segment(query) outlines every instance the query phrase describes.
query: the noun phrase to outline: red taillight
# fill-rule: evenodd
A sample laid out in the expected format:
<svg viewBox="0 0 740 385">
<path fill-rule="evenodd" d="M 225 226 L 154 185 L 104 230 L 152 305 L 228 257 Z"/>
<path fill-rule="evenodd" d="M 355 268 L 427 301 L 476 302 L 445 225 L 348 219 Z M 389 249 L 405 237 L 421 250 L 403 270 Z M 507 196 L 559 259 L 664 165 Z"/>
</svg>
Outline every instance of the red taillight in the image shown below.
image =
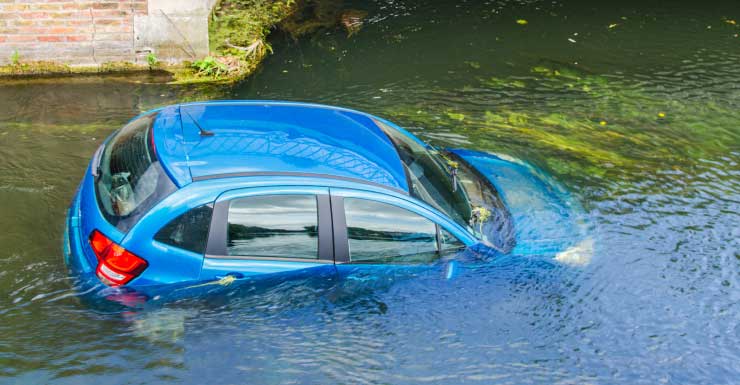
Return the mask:
<svg viewBox="0 0 740 385">
<path fill-rule="evenodd" d="M 119 286 L 124 285 L 143 272 L 148 265 L 147 261 L 133 254 L 114 242 L 95 229 L 90 236 L 90 244 L 99 262 L 96 271 L 97 277 L 110 286 Z"/>
<path fill-rule="evenodd" d="M 90 243 L 93 250 L 99 261 L 106 250 L 113 242 L 98 231 L 96 230 L 91 233 L 90 239 Z"/>
</svg>

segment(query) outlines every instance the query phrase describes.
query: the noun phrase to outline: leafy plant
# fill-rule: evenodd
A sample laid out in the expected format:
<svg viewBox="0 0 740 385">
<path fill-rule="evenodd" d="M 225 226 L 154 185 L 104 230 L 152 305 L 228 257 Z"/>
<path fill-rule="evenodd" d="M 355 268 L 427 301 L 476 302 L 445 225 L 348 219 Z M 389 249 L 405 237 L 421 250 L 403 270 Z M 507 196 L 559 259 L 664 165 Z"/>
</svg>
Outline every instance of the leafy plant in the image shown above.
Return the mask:
<svg viewBox="0 0 740 385">
<path fill-rule="evenodd" d="M 154 68 L 158 63 L 158 60 L 156 56 L 153 52 L 151 52 L 147 54 L 146 58 L 148 65 L 150 69 Z"/>
<path fill-rule="evenodd" d="M 201 60 L 196 61 L 192 63 L 192 67 L 197 70 L 196 75 L 201 76 L 208 76 L 216 78 L 220 77 L 228 72 L 228 68 L 225 64 L 221 62 L 216 58 L 212 56 L 208 56 Z"/>
<path fill-rule="evenodd" d="M 18 50 L 16 49 L 11 56 L 11 62 L 13 66 L 16 66 L 20 64 L 20 58 Z"/>
</svg>

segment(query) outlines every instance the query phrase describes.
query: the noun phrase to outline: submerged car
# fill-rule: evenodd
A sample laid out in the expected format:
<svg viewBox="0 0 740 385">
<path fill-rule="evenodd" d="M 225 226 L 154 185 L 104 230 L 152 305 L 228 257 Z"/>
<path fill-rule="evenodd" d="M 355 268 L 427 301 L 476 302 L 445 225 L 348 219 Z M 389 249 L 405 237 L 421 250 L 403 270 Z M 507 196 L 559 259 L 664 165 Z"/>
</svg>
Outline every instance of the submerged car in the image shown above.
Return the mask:
<svg viewBox="0 0 740 385">
<path fill-rule="evenodd" d="M 111 135 L 95 153 L 69 209 L 64 248 L 65 260 L 75 274 L 94 283 L 110 286 L 142 287 L 255 276 L 317 268 L 341 269 L 362 266 L 414 266 L 436 264 L 470 246 L 505 253 L 532 254 L 563 250 L 574 245 L 572 205 L 564 192 L 531 166 L 513 159 L 475 151 L 434 148 L 387 120 L 349 109 L 312 104 L 262 101 L 225 101 L 173 105 L 142 114 Z"/>
</svg>

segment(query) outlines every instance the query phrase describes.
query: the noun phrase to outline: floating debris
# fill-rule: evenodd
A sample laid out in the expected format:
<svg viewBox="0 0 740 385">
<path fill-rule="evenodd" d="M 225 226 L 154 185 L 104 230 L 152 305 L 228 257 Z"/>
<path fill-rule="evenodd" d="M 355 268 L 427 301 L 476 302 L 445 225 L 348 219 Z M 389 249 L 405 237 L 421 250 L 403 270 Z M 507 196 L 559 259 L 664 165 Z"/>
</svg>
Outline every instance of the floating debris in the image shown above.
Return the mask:
<svg viewBox="0 0 740 385">
<path fill-rule="evenodd" d="M 368 14 L 368 12 L 363 10 L 350 9 L 342 12 L 340 16 L 340 24 L 345 28 L 348 33 L 348 36 L 351 36 L 356 33 L 361 29 L 364 24 L 364 20 Z"/>
<path fill-rule="evenodd" d="M 451 119 L 459 121 L 463 121 L 465 119 L 465 115 L 461 113 L 450 112 L 446 112 L 446 115 Z"/>
<path fill-rule="evenodd" d="M 737 22 L 735 20 L 731 19 L 727 19 L 724 21 L 728 24 L 733 25 L 737 25 Z"/>
<path fill-rule="evenodd" d="M 577 41 L 571 38 L 568 38 L 568 41 L 572 43 L 576 43 Z"/>
<path fill-rule="evenodd" d="M 666 117 L 666 114 L 664 112 L 660 112 L 656 115 L 658 115 L 658 117 L 662 119 Z"/>
<path fill-rule="evenodd" d="M 612 23 L 614 24 L 610 24 L 608 27 L 608 29 L 612 29 L 620 25 L 617 23 Z"/>
<path fill-rule="evenodd" d="M 528 23 L 528 21 L 524 19 L 518 19 L 516 22 L 517 24 L 522 25 L 527 25 Z"/>
<path fill-rule="evenodd" d="M 602 120 L 598 123 L 602 126 L 606 126 L 608 124 L 607 121 L 603 120 Z"/>
</svg>

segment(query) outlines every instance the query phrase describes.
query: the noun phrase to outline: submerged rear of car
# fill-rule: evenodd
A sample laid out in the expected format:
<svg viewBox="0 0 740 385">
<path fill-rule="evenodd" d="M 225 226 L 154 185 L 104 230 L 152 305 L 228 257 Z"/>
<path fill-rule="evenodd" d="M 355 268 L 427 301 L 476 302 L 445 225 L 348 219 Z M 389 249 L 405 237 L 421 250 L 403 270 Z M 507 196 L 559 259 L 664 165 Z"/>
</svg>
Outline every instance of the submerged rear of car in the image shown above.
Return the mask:
<svg viewBox="0 0 740 385">
<path fill-rule="evenodd" d="M 350 272 L 359 269 L 412 269 L 454 259 L 455 250 L 478 243 L 499 253 L 533 254 L 567 249 L 578 243 L 573 229 L 582 229 L 572 212 L 577 209 L 565 192 L 521 162 L 484 153 L 433 149 L 390 122 L 359 112 L 314 105 L 266 102 L 172 106 L 141 115 L 107 139 L 94 156 L 69 209 L 65 239 L 65 257 L 72 270 L 91 284 L 133 287 L 145 291 L 164 285 L 199 287 L 201 281 L 229 283 L 234 279 L 320 269 Z M 279 127 L 265 132 L 263 126 L 242 130 L 256 122 L 245 118 L 225 120 L 220 116 L 239 112 L 239 106 L 264 107 L 291 116 L 290 108 L 327 109 L 340 114 L 331 119 L 354 119 L 388 138 L 368 140 L 380 147 L 356 150 L 377 165 L 393 161 L 387 152 L 394 147 L 400 160 L 395 176 L 393 166 L 372 169 L 362 164 L 363 157 L 352 157 L 353 152 L 336 151 L 351 138 L 340 138 L 348 133 L 314 130 L 307 140 L 301 127 L 273 122 Z M 266 226 L 253 218 L 278 218 L 269 214 L 276 206 L 284 207 L 280 230 L 271 230 L 273 238 L 265 237 Z M 252 152 L 271 169 L 324 170 L 331 175 L 315 172 L 270 173 L 258 170 L 250 161 Z M 376 257 L 384 253 L 384 236 L 397 239 L 393 258 Z M 379 212 L 397 219 L 384 225 L 368 224 Z M 304 245 L 313 242 L 311 248 L 292 247 L 288 239 L 301 239 Z M 244 154 L 238 164 L 229 151 Z M 214 127 L 200 127 L 204 119 Z M 335 146 L 322 146 L 322 140 Z"/>
</svg>

